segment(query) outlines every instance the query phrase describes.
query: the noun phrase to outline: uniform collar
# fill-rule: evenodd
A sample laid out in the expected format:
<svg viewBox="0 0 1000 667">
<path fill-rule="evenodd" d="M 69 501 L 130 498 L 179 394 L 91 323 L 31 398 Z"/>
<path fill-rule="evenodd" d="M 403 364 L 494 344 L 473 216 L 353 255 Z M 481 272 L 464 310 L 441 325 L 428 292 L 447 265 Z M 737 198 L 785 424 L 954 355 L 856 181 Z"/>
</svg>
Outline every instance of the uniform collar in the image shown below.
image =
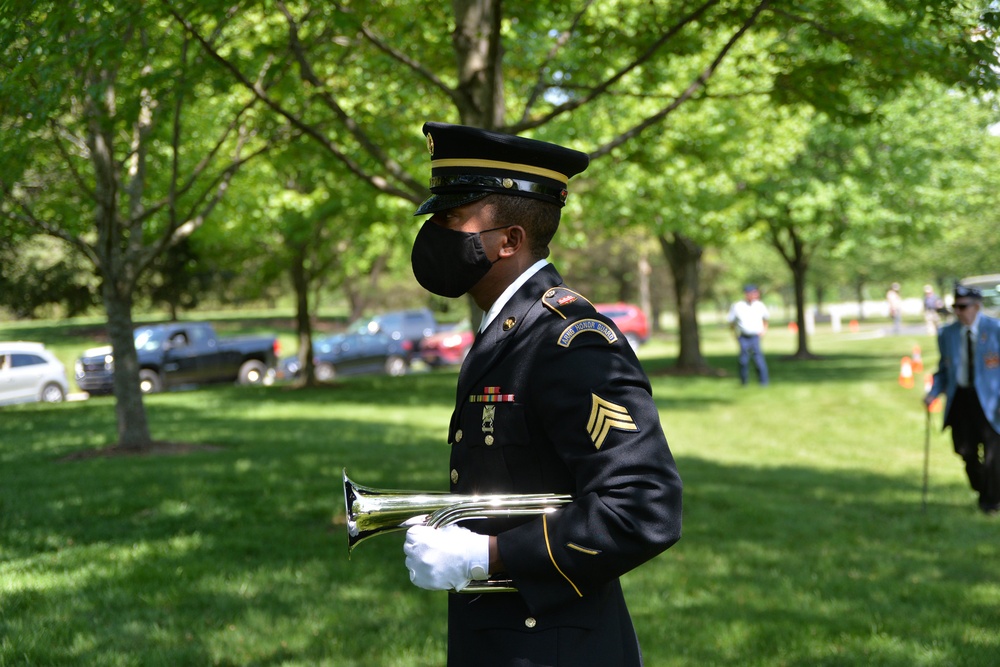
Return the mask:
<svg viewBox="0 0 1000 667">
<path fill-rule="evenodd" d="M 498 314 L 519 288 L 531 278 L 537 272 L 549 264 L 548 259 L 541 259 L 527 269 L 514 280 L 495 301 L 484 315 L 479 330 L 480 333 L 484 331 Z"/>
</svg>

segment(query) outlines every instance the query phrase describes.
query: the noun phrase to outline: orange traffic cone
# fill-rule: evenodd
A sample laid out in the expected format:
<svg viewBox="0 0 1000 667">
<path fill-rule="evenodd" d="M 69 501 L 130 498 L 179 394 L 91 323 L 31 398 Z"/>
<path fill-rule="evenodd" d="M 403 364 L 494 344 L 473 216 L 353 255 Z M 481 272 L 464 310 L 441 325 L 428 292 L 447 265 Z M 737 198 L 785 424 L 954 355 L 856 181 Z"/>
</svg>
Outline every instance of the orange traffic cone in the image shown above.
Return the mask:
<svg viewBox="0 0 1000 667">
<path fill-rule="evenodd" d="M 914 384 L 913 369 L 912 363 L 910 357 L 904 356 L 901 360 L 899 379 L 899 384 L 904 388 L 913 388 Z"/>
<path fill-rule="evenodd" d="M 912 365 L 914 373 L 918 373 L 923 371 L 923 366 L 921 352 L 919 345 L 914 345 L 912 352 Z"/>
<path fill-rule="evenodd" d="M 788 322 L 788 327 L 789 331 L 793 333 L 797 333 L 798 331 L 798 326 L 797 322 Z"/>
<path fill-rule="evenodd" d="M 859 324 L 856 319 L 852 319 L 849 323 L 849 330 L 853 333 L 857 333 L 859 330 Z"/>
</svg>

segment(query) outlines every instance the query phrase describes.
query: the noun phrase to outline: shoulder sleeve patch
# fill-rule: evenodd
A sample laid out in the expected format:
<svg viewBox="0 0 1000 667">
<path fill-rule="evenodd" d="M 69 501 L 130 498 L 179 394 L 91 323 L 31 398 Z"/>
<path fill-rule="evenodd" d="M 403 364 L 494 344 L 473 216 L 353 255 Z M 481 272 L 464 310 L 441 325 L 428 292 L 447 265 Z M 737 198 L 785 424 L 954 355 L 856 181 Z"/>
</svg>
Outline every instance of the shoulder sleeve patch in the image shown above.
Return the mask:
<svg viewBox="0 0 1000 667">
<path fill-rule="evenodd" d="M 549 289 L 543 294 L 542 301 L 547 308 L 564 319 L 585 314 L 591 314 L 595 311 L 590 301 L 578 293 L 561 286 L 557 286 Z"/>
<path fill-rule="evenodd" d="M 558 345 L 565 347 L 569 347 L 573 340 L 579 335 L 583 333 L 591 332 L 599 335 L 606 339 L 609 344 L 613 344 L 618 340 L 618 336 L 612 328 L 600 320 L 587 318 L 579 320 L 566 327 L 560 335 L 557 341 Z"/>
</svg>

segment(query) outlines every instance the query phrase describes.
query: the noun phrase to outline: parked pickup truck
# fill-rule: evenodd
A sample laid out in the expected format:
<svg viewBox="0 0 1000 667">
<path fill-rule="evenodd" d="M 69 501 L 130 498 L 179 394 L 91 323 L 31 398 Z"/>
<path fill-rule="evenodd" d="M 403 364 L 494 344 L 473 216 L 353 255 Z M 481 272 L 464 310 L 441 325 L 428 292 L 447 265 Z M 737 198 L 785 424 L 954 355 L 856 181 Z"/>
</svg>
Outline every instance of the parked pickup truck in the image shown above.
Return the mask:
<svg viewBox="0 0 1000 667">
<path fill-rule="evenodd" d="M 151 393 L 179 385 L 230 382 L 241 384 L 264 384 L 273 380 L 276 361 L 280 352 L 277 338 L 268 336 L 228 338 L 218 338 L 211 324 L 202 322 L 181 322 L 136 327 L 134 337 L 140 369 L 140 386 L 143 393 Z M 86 350 L 75 364 L 75 379 L 80 389 L 92 394 L 112 393 L 114 364 L 111 346 Z"/>
</svg>

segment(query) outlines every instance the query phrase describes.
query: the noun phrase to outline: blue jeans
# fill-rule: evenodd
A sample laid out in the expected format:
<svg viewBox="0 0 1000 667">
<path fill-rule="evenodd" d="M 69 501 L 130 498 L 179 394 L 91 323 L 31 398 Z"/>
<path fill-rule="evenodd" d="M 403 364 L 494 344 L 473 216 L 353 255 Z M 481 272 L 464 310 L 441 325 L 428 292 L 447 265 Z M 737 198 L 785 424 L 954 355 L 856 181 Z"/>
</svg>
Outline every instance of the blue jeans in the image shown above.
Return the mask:
<svg viewBox="0 0 1000 667">
<path fill-rule="evenodd" d="M 757 372 L 761 385 L 767 385 L 769 381 L 767 365 L 760 347 L 760 335 L 752 335 L 740 334 L 738 338 L 740 347 L 739 364 L 740 379 L 742 384 L 747 384 L 749 377 L 749 360 L 752 353 Z"/>
</svg>

